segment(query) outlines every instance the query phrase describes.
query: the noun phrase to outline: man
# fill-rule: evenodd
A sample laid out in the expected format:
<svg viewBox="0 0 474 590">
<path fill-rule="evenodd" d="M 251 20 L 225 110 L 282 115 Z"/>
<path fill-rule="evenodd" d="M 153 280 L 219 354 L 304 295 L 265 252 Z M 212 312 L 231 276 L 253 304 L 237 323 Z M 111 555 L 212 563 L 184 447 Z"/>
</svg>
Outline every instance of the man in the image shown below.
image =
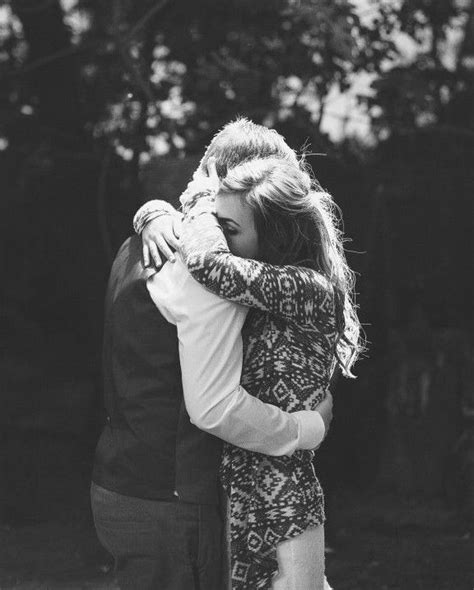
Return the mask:
<svg viewBox="0 0 474 590">
<path fill-rule="evenodd" d="M 318 412 L 286 413 L 251 396 L 239 386 L 242 363 L 241 329 L 246 315 L 245 309 L 211 294 L 193 280 L 180 260 L 169 262 L 156 274 L 141 265 L 141 240 L 134 236 L 123 244 L 114 262 L 107 291 L 104 339 L 104 394 L 108 417 L 96 451 L 91 492 L 93 513 L 99 539 L 115 558 L 120 588 L 142 590 L 157 588 L 161 590 L 222 590 L 225 586 L 222 576 L 224 539 L 219 500 L 218 471 L 222 439 L 247 449 L 271 455 L 291 455 L 295 450 L 315 448 L 322 441 L 326 429 L 321 414 L 328 424 L 331 416 L 331 399 L 322 403 Z M 280 136 L 258 125 L 241 120 L 227 126 L 214 138 L 203 159 L 202 166 L 211 155 L 217 158 L 217 169 L 222 176 L 227 169 L 247 159 L 273 155 L 284 157 L 292 153 Z"/>
</svg>

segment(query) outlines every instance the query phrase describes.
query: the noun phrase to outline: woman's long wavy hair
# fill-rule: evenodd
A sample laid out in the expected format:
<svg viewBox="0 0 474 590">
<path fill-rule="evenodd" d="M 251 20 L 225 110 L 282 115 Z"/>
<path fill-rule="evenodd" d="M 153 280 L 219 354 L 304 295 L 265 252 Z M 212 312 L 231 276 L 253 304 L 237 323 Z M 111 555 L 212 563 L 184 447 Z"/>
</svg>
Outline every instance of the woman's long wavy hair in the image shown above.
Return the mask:
<svg viewBox="0 0 474 590">
<path fill-rule="evenodd" d="M 314 269 L 326 277 L 333 286 L 336 297 L 336 323 L 339 334 L 336 350 L 336 357 L 344 375 L 353 378 L 351 369 L 362 348 L 361 330 L 354 299 L 355 275 L 346 262 L 339 211 L 330 194 L 324 191 L 308 171 L 304 159 L 298 165 L 282 158 L 271 157 L 251 160 L 230 169 L 221 184 L 220 193 L 240 193 L 253 210 L 259 241 L 259 260 L 278 265 L 296 265 Z"/>
</svg>

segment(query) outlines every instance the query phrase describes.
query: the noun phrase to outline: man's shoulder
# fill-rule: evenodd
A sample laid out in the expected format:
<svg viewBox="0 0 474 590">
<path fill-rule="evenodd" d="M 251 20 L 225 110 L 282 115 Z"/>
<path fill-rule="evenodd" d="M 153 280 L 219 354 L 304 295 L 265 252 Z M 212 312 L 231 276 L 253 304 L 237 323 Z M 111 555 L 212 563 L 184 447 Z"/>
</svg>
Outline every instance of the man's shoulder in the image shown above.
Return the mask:
<svg viewBox="0 0 474 590">
<path fill-rule="evenodd" d="M 137 259 L 141 260 L 141 253 L 142 249 L 141 240 L 140 236 L 133 234 L 126 239 L 122 244 L 118 250 L 114 262 L 124 257 Z"/>
<path fill-rule="evenodd" d="M 136 235 L 132 235 L 123 242 L 118 251 L 113 262 L 110 274 L 111 280 L 119 280 L 128 277 L 129 281 L 133 277 L 137 278 L 146 279 L 145 270 L 142 264 L 142 253 L 141 238 Z"/>
</svg>

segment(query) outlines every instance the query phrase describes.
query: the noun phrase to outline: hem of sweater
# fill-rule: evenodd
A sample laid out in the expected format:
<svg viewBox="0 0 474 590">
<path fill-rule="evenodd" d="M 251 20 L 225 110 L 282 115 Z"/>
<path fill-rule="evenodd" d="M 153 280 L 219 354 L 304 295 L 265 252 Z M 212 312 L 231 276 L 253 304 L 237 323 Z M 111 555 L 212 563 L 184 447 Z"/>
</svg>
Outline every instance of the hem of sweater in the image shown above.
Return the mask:
<svg viewBox="0 0 474 590">
<path fill-rule="evenodd" d="M 233 543 L 230 544 L 231 573 L 232 583 L 236 582 L 231 589 L 240 590 L 248 589 L 257 590 L 270 590 L 274 578 L 279 572 L 277 556 L 277 549 L 278 545 L 302 534 L 312 527 L 324 526 L 326 519 L 323 501 L 320 505 L 320 500 L 314 499 L 309 506 L 305 503 L 299 503 L 299 512 L 303 514 L 298 523 L 291 523 L 285 532 L 279 530 L 274 541 L 269 543 L 270 547 L 264 555 L 251 551 L 248 546 L 244 549 L 244 554 L 234 551 Z M 248 571 L 251 579 L 247 579 L 247 571 L 243 579 L 232 577 L 235 563 L 245 563 L 246 557 L 248 560 Z M 272 509 L 264 508 L 259 512 L 266 514 Z M 303 506 L 307 507 L 307 511 L 302 510 Z M 229 523 L 231 517 L 228 512 Z M 292 506 L 296 507 L 297 503 Z"/>
</svg>

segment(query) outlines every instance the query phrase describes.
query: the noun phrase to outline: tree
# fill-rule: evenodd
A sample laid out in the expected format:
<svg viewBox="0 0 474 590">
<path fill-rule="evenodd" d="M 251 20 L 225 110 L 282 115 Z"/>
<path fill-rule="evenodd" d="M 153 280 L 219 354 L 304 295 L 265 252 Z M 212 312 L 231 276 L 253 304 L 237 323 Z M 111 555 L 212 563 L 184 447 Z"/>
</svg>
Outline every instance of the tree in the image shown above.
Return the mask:
<svg viewBox="0 0 474 590">
<path fill-rule="evenodd" d="M 373 83 L 373 94 L 366 101 L 373 120 L 373 128 L 379 139 L 374 155 L 372 172 L 376 189 L 373 196 L 374 236 L 371 241 L 379 243 L 379 248 L 373 248 L 371 276 L 379 278 L 374 290 L 379 325 L 384 325 L 390 329 L 408 323 L 410 314 L 421 307 L 430 325 L 438 328 L 450 326 L 462 329 L 473 325 L 471 283 L 466 279 L 465 270 L 469 265 L 472 248 L 472 188 L 474 181 L 470 159 L 474 141 L 474 85 L 473 4 L 467 1 L 416 0 L 398 3 L 384 2 L 379 18 L 381 26 L 401 45 L 409 46 L 412 50 L 387 67 Z M 377 297 L 382 287 L 383 297 Z"/>
<path fill-rule="evenodd" d="M 403 133 L 423 128 L 436 127 L 459 136 L 474 134 L 474 110 L 468 107 L 474 103 L 474 70 L 472 64 L 474 57 L 474 8 L 471 0 L 424 0 L 406 1 L 396 4 L 384 1 L 380 15 L 380 22 L 392 36 L 397 35 L 402 43 L 407 40 L 413 48 L 411 57 L 406 57 L 393 67 L 387 68 L 374 83 L 375 94 L 368 102 L 372 109 L 374 125 L 383 138 L 392 133 Z"/>
<path fill-rule="evenodd" d="M 194 2 L 187 0 L 153 2 L 145 1 L 92 2 L 85 0 L 73 2 L 64 16 L 73 32 L 67 30 L 58 1 L 39 3 L 18 0 L 10 5 L 23 28 L 12 28 L 5 40 L 11 45 L 2 73 L 10 82 L 10 90 L 22 84 L 22 78 L 28 75 L 34 83 L 25 89 L 27 95 L 10 108 L 22 111 L 24 99 L 36 96 L 43 112 L 50 105 L 50 116 L 58 120 L 68 109 L 78 122 L 96 138 L 105 138 L 124 159 L 139 159 L 140 154 L 180 153 L 199 150 L 216 129 L 238 113 L 246 114 L 257 121 L 290 129 L 297 128 L 307 136 L 318 137 L 329 91 L 336 85 L 343 90 L 347 88 L 354 73 L 366 68 L 377 72 L 382 58 L 389 51 L 390 41 L 379 36 L 377 30 L 363 25 L 350 1 L 308 0 L 299 2 L 235 0 L 217 5 L 209 0 Z M 54 106 L 62 95 L 68 98 L 63 104 Z M 15 80 L 11 79 L 12 67 L 16 72 Z M 45 27 L 52 31 L 45 36 Z"/>
</svg>

